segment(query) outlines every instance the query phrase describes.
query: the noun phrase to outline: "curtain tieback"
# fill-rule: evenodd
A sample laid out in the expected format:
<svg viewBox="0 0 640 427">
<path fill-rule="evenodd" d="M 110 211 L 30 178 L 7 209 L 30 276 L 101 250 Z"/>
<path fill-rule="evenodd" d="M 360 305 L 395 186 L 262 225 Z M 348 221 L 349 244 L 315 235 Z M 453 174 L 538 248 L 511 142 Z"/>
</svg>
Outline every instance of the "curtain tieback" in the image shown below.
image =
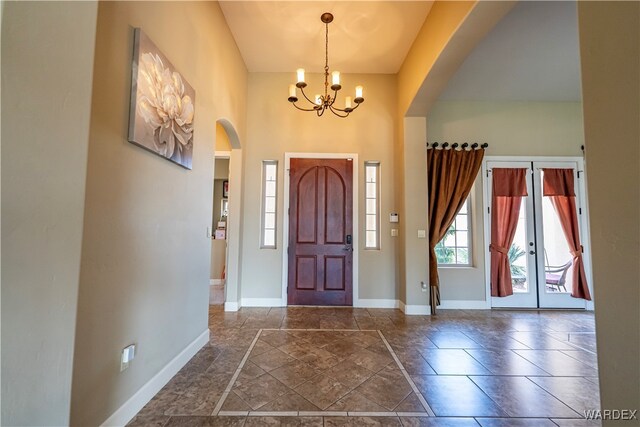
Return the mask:
<svg viewBox="0 0 640 427">
<path fill-rule="evenodd" d="M 490 251 L 494 251 L 499 252 L 505 255 L 508 255 L 508 248 L 496 245 L 492 243 L 491 245 L 490 243 Z"/>
<path fill-rule="evenodd" d="M 571 250 L 570 252 L 572 256 L 578 258 L 576 257 L 581 257 L 583 252 L 583 246 L 581 245 L 579 249 L 575 251 Z"/>
</svg>

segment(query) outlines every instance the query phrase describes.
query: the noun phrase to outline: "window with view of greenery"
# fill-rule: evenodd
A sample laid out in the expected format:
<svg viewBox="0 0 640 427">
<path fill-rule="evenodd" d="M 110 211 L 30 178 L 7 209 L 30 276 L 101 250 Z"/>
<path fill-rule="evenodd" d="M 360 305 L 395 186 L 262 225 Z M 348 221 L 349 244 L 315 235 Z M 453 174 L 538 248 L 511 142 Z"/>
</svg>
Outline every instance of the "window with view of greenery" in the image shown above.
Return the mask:
<svg viewBox="0 0 640 427">
<path fill-rule="evenodd" d="M 471 231 L 470 198 L 467 198 L 463 206 L 442 240 L 436 244 L 435 249 L 436 257 L 439 265 L 463 266 L 467 266 L 471 265 Z"/>
</svg>

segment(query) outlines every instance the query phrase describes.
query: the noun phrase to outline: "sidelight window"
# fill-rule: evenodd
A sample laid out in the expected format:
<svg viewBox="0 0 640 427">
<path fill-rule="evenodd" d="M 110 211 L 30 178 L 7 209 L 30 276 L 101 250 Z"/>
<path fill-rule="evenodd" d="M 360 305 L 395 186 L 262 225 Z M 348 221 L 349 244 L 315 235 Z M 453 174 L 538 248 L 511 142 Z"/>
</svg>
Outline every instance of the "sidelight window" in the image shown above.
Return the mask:
<svg viewBox="0 0 640 427">
<path fill-rule="evenodd" d="M 277 160 L 264 160 L 262 168 L 262 205 L 261 244 L 260 248 L 271 249 L 276 249 L 276 221 L 277 167 Z"/>
<path fill-rule="evenodd" d="M 379 215 L 380 209 L 379 204 L 380 182 L 380 162 L 374 161 L 367 161 L 365 164 L 365 249 L 380 249 Z"/>
</svg>

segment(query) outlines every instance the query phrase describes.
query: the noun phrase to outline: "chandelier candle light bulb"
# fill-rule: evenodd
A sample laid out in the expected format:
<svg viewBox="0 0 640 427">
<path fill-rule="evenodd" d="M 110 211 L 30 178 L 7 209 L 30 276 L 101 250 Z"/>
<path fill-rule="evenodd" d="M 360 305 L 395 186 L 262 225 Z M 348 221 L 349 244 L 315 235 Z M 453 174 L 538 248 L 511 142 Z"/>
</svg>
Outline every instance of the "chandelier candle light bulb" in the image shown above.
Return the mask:
<svg viewBox="0 0 640 427">
<path fill-rule="evenodd" d="M 331 79 L 332 83 L 329 87 L 328 45 L 328 24 L 332 22 L 334 18 L 332 14 L 327 12 L 321 15 L 321 20 L 325 25 L 325 40 L 324 95 L 316 94 L 312 101 L 304 91 L 304 89 L 307 85 L 304 74 L 305 70 L 301 68 L 296 70 L 297 76 L 297 84 L 289 86 L 289 94 L 288 101 L 292 103 L 296 108 L 302 111 L 315 111 L 318 117 L 322 116 L 325 111 L 329 110 L 338 117 L 345 118 L 358 107 L 364 101 L 363 94 L 363 87 L 359 85 L 356 88 L 355 98 L 345 97 L 345 108 L 341 109 L 334 105 L 336 100 L 338 91 L 343 87 L 340 84 L 340 71 L 335 71 L 331 72 Z M 297 105 L 298 98 L 296 88 L 300 89 L 303 98 L 311 104 L 309 108 L 304 108 Z M 333 94 L 328 93 L 330 88 Z M 354 108 L 352 103 L 356 104 Z"/>
</svg>

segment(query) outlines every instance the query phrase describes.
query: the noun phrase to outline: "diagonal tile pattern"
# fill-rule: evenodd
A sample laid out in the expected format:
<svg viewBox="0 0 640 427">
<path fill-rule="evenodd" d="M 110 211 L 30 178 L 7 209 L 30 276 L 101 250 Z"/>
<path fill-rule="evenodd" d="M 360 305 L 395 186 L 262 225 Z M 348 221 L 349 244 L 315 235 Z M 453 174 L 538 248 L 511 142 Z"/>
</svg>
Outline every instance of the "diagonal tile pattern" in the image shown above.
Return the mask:
<svg viewBox="0 0 640 427">
<path fill-rule="evenodd" d="M 213 305 L 209 317 L 211 340 L 129 423 L 133 426 L 341 426 L 529 426 L 600 425 L 598 421 L 584 420 L 584 410 L 598 409 L 597 364 L 593 313 L 585 312 L 489 311 L 442 310 L 437 316 L 406 316 L 398 310 L 384 309 L 303 307 L 269 308 L 244 308 L 237 312 L 225 312 Z"/>
</svg>

